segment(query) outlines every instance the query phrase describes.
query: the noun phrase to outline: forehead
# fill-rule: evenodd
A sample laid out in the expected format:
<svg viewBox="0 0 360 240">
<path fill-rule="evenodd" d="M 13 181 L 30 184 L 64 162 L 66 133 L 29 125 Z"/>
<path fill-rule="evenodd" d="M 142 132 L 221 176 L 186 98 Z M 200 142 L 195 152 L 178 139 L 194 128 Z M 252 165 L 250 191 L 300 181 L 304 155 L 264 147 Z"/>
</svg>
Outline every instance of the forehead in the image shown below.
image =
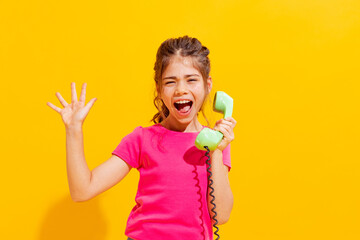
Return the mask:
<svg viewBox="0 0 360 240">
<path fill-rule="evenodd" d="M 162 78 L 173 76 L 180 77 L 182 77 L 186 75 L 197 74 L 201 77 L 201 74 L 195 66 L 194 61 L 192 57 L 187 57 L 175 56 L 170 59 L 169 64 L 164 71 L 162 75 Z"/>
</svg>

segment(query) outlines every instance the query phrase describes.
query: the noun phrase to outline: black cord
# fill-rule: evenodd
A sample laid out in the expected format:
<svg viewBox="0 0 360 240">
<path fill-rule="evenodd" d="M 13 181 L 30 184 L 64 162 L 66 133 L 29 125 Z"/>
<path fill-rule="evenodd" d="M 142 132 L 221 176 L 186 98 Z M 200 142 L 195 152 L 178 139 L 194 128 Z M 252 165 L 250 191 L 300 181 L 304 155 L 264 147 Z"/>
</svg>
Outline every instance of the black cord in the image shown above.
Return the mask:
<svg viewBox="0 0 360 240">
<path fill-rule="evenodd" d="M 211 167 L 210 158 L 210 154 L 209 156 L 210 149 L 206 146 L 203 147 L 207 150 L 205 154 L 207 157 L 207 158 L 206 162 L 208 166 L 207 171 L 210 175 L 208 176 L 209 186 L 209 187 L 211 190 L 209 194 L 212 198 L 213 199 L 209 202 L 213 205 L 213 208 L 211 210 L 214 214 L 215 215 L 211 218 L 215 221 L 213 225 L 216 229 L 217 230 L 213 233 L 217 236 L 216 240 L 218 240 L 220 237 L 218 233 L 219 229 L 217 226 L 218 221 L 217 220 L 216 218 L 217 214 L 215 210 L 216 206 L 215 202 L 214 204 L 215 198 L 214 194 L 213 196 L 214 189 L 212 186 L 213 182 L 212 178 L 211 180 L 212 173 L 210 169 Z"/>
</svg>

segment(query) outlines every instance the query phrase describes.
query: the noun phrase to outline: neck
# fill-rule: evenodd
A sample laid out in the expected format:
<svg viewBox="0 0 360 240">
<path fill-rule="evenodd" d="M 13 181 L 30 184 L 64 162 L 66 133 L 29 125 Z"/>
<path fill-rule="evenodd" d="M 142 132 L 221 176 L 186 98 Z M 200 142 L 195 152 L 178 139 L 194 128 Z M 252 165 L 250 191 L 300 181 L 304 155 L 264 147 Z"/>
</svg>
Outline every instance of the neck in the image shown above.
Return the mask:
<svg viewBox="0 0 360 240">
<path fill-rule="evenodd" d="M 201 131 L 202 127 L 201 123 L 199 122 L 197 118 L 188 123 L 182 123 L 173 119 L 170 117 L 167 118 L 161 122 L 162 126 L 168 129 L 173 131 L 184 132 L 197 132 Z"/>
</svg>

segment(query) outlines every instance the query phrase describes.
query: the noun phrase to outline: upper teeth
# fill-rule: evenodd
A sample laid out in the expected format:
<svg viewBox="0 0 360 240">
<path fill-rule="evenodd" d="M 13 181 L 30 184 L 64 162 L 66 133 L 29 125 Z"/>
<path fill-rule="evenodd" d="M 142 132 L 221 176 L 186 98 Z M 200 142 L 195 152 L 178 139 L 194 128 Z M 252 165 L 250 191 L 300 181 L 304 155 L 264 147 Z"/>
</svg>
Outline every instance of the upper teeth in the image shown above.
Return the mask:
<svg viewBox="0 0 360 240">
<path fill-rule="evenodd" d="M 188 100 L 182 100 L 175 102 L 178 104 L 183 104 L 191 102 Z"/>
</svg>

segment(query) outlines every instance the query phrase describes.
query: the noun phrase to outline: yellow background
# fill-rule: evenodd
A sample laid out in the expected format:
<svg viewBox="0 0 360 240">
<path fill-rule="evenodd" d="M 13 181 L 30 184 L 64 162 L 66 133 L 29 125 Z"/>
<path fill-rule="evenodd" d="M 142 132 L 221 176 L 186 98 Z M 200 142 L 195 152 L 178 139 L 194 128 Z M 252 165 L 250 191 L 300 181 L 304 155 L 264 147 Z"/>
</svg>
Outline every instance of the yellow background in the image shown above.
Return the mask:
<svg viewBox="0 0 360 240">
<path fill-rule="evenodd" d="M 76 203 L 70 199 L 66 171 L 65 130 L 60 115 L 46 105 L 47 101 L 61 107 L 54 93 L 60 92 L 67 101 L 71 101 L 70 83 L 75 81 L 79 97 L 82 83 L 87 82 L 87 101 L 94 97 L 98 98 L 86 119 L 84 126 L 85 156 L 91 170 L 109 158 L 121 139 L 139 125 L 148 126 L 155 111 L 153 104 L 153 67 L 157 48 L 167 38 L 188 35 L 197 38 L 210 49 L 211 75 L 214 81 L 213 95 L 215 90 L 223 90 L 234 98 L 234 117 L 237 121 L 232 149 L 232 167 L 230 179 L 235 201 L 230 221 L 220 227 L 221 239 L 269 240 L 292 239 L 360 239 L 359 108 L 360 2 L 356 0 L 290 0 L 196 1 L 192 0 L 172 1 L 0 1 L 0 43 L 1 175 L 0 230 L 2 239 L 99 239 L 104 240 L 125 239 L 124 233 L 127 217 L 133 207 L 139 173 L 134 169 L 122 182 L 88 202 Z M 213 113 L 207 108 L 212 125 L 221 116 Z"/>
</svg>

